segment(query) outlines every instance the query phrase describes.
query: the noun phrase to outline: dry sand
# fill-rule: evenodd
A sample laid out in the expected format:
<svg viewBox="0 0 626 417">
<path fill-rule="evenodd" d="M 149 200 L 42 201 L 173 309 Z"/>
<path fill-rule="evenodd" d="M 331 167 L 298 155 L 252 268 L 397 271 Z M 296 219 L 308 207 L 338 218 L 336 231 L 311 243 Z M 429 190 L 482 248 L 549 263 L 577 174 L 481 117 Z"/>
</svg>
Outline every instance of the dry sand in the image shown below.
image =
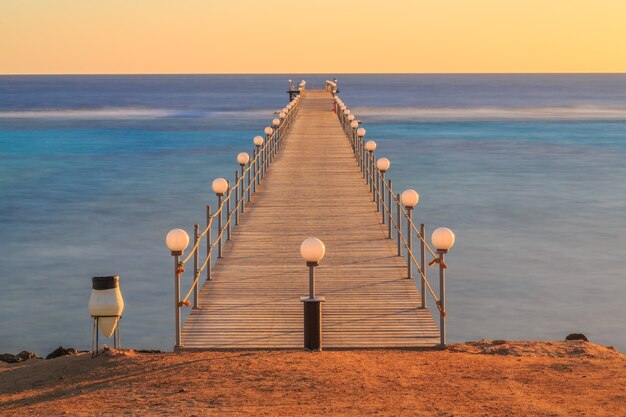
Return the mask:
<svg viewBox="0 0 626 417">
<path fill-rule="evenodd" d="M 129 351 L 112 357 L 102 356 L 93 359 L 87 354 L 50 360 L 32 360 L 16 364 L 0 364 L 0 415 L 111 415 L 282 416 L 324 415 L 429 416 L 626 416 L 626 357 L 611 349 L 580 341 L 566 342 L 492 342 L 482 341 L 450 346 L 445 350 L 405 351 L 398 350 L 344 351 L 313 353 L 298 351 L 258 351 L 144 354 Z"/>
</svg>

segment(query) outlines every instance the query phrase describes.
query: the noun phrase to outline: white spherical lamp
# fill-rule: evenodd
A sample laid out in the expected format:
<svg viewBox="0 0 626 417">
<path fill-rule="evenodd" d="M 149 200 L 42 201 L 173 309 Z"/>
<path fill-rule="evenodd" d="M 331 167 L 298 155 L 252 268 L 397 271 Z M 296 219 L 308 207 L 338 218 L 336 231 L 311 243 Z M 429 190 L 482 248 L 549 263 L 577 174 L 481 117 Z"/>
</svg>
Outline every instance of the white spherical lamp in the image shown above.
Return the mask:
<svg viewBox="0 0 626 417">
<path fill-rule="evenodd" d="M 431 237 L 431 241 L 434 247 L 439 251 L 446 252 L 450 250 L 453 246 L 455 242 L 455 235 L 451 229 L 444 227 L 440 227 L 433 231 Z"/>
<path fill-rule="evenodd" d="M 269 136 L 270 135 L 273 133 L 273 128 L 268 126 L 264 129 L 264 133 Z"/>
<path fill-rule="evenodd" d="M 377 167 L 380 171 L 385 172 L 390 168 L 390 163 L 389 159 L 385 158 L 379 158 L 376 163 Z"/>
<path fill-rule="evenodd" d="M 344 115 L 348 116 L 348 114 L 349 116 L 351 112 L 350 110 L 346 108 L 344 111 Z"/>
<path fill-rule="evenodd" d="M 418 204 L 419 200 L 419 195 L 415 190 L 411 189 L 406 189 L 408 190 L 403 191 L 401 195 L 401 201 L 404 206 L 408 208 L 413 208 Z"/>
<path fill-rule="evenodd" d="M 372 152 L 376 149 L 377 145 L 375 141 L 371 140 L 366 142 L 365 147 L 367 151 Z"/>
<path fill-rule="evenodd" d="M 286 117 L 286 113 L 284 112 L 280 112 L 279 115 L 280 118 L 283 119 Z"/>
<path fill-rule="evenodd" d="M 244 166 L 245 165 L 249 162 L 250 157 L 248 153 L 244 152 L 242 152 L 237 155 L 237 161 L 240 165 Z"/>
<path fill-rule="evenodd" d="M 358 128 L 359 124 L 357 121 L 352 121 L 350 124 L 350 126 L 354 129 Z"/>
<path fill-rule="evenodd" d="M 264 144 L 264 138 L 261 136 L 255 136 L 253 139 L 253 143 L 258 147 Z"/>
<path fill-rule="evenodd" d="M 272 121 L 272 125 L 276 127 L 280 124 L 280 120 L 278 119 L 273 119 Z"/>
<path fill-rule="evenodd" d="M 301 255 L 307 263 L 319 263 L 325 254 L 325 246 L 323 242 L 316 238 L 312 237 L 304 240 L 301 245 L 300 250 Z"/>
<path fill-rule="evenodd" d="M 212 183 L 212 189 L 214 193 L 215 193 L 219 196 L 224 195 L 228 190 L 228 181 L 223 178 L 216 178 Z"/>
<path fill-rule="evenodd" d="M 366 133 L 366 129 L 362 128 L 359 128 L 357 131 L 358 138 L 359 137 L 361 138 L 364 137 Z"/>
<path fill-rule="evenodd" d="M 173 253 L 182 253 L 186 249 L 189 244 L 189 237 L 187 233 L 182 229 L 172 229 L 166 236 L 166 244 L 168 248 Z"/>
<path fill-rule="evenodd" d="M 355 118 L 354 114 L 350 114 L 348 117 L 348 120 L 352 122 Z"/>
</svg>

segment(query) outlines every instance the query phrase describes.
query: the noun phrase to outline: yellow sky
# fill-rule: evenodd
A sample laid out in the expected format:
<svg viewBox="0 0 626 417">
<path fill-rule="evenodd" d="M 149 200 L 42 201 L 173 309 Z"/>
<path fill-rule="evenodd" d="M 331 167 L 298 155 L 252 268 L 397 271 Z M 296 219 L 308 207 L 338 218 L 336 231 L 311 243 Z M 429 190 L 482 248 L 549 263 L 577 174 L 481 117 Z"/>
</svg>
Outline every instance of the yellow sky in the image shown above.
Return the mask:
<svg viewBox="0 0 626 417">
<path fill-rule="evenodd" d="M 461 72 L 626 72 L 626 0 L 290 0 L 0 0 L 0 74 L 67 73 L 230 73 Z"/>
</svg>

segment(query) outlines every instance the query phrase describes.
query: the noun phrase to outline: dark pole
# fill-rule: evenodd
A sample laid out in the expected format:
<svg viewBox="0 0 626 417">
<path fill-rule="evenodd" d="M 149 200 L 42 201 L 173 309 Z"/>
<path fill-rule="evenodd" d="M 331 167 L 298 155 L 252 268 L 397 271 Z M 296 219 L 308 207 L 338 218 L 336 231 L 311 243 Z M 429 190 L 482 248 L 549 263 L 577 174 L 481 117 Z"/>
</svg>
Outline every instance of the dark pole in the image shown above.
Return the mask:
<svg viewBox="0 0 626 417">
<path fill-rule="evenodd" d="M 412 261 L 411 257 L 412 249 L 412 233 L 411 229 L 412 207 L 406 207 L 407 213 L 407 278 L 412 280 Z"/>
<path fill-rule="evenodd" d="M 241 164 L 241 184 L 240 182 L 241 190 L 241 211 L 242 215 L 244 213 L 245 199 L 245 186 L 244 188 L 245 180 L 244 166 L 245 165 Z"/>
<path fill-rule="evenodd" d="M 230 219 L 231 215 L 231 208 L 230 210 L 231 204 L 231 193 L 230 182 L 231 181 L 227 180 L 228 187 L 227 204 L 227 240 L 231 240 L 231 223 Z"/>
<path fill-rule="evenodd" d="M 425 225 L 421 223 L 420 228 L 420 232 L 422 239 L 420 240 L 421 260 L 420 266 L 423 274 L 426 275 L 425 262 L 425 246 L 424 242 L 425 234 Z M 426 278 L 422 277 L 421 282 L 421 300 L 422 308 L 426 308 L 426 290 L 425 279 Z"/>
<path fill-rule="evenodd" d="M 312 351 L 322 351 L 322 307 L 321 303 L 325 301 L 325 297 L 315 297 L 315 268 L 319 262 L 306 262 L 309 269 L 309 297 L 301 297 L 304 307 L 304 349 Z"/>
<path fill-rule="evenodd" d="M 217 194 L 218 202 L 218 209 L 219 213 L 218 218 L 218 233 L 217 231 L 218 237 L 218 258 L 222 258 L 222 238 L 220 235 L 222 232 L 222 222 L 223 224 L 222 217 L 223 212 L 222 201 L 222 194 Z"/>
<path fill-rule="evenodd" d="M 174 271 L 175 289 L 174 293 L 175 303 L 175 348 L 182 347 L 181 334 L 181 329 L 180 306 L 179 302 L 180 300 L 180 282 L 178 270 L 180 259 L 182 252 L 171 252 L 174 259 Z"/>
<path fill-rule="evenodd" d="M 446 343 L 446 320 L 445 297 L 445 254 L 448 252 L 445 250 L 438 250 L 439 259 L 440 277 L 440 315 L 440 342 L 443 347 Z"/>
<path fill-rule="evenodd" d="M 200 225 L 195 223 L 194 228 L 194 248 L 195 246 L 194 255 L 194 281 L 198 274 L 199 264 L 198 253 L 199 249 L 197 245 L 199 238 L 200 232 L 199 234 L 199 229 Z M 193 296 L 194 297 L 193 304 L 193 309 L 198 309 L 198 287 L 197 282 L 194 287 Z"/>
<path fill-rule="evenodd" d="M 211 280 L 211 258 L 212 254 L 211 243 L 212 238 L 211 227 L 209 226 L 210 222 L 211 214 L 211 209 L 209 204 L 206 208 L 207 220 L 207 228 L 208 228 L 206 236 L 207 248 L 207 256 L 209 259 L 207 263 L 206 272 L 207 270 L 206 277 L 207 280 Z"/>
</svg>

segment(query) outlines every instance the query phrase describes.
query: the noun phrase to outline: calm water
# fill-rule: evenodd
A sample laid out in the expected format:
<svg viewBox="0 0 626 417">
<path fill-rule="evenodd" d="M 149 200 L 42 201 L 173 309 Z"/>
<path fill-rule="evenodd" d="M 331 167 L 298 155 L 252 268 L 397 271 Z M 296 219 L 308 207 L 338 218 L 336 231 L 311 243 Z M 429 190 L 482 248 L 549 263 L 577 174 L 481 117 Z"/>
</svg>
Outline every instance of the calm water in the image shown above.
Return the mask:
<svg viewBox="0 0 626 417">
<path fill-rule="evenodd" d="M 345 76 L 338 77 L 342 98 L 363 121 L 370 137 L 379 141 L 379 154 L 392 160 L 391 174 L 397 187 L 414 187 L 422 196 L 415 216 L 429 227 L 450 226 L 457 234 L 457 243 L 449 257 L 448 283 L 449 335 L 452 342 L 478 338 L 561 339 L 570 332 L 581 331 L 598 343 L 612 344 L 626 352 L 626 122 L 626 75 L 453 75 Z M 120 274 L 126 305 L 122 326 L 123 343 L 134 347 L 172 349 L 173 339 L 171 259 L 162 239 L 169 229 L 202 222 L 204 205 L 215 198 L 209 193 L 211 179 L 234 173 L 236 152 L 252 149 L 251 140 L 286 102 L 286 76 L 83 76 L 51 77 L 0 77 L 0 315 L 0 352 L 27 349 L 47 353 L 60 344 L 88 348 L 91 326 L 87 310 L 91 275 Z M 320 87 L 326 76 L 292 76 Z"/>
</svg>

